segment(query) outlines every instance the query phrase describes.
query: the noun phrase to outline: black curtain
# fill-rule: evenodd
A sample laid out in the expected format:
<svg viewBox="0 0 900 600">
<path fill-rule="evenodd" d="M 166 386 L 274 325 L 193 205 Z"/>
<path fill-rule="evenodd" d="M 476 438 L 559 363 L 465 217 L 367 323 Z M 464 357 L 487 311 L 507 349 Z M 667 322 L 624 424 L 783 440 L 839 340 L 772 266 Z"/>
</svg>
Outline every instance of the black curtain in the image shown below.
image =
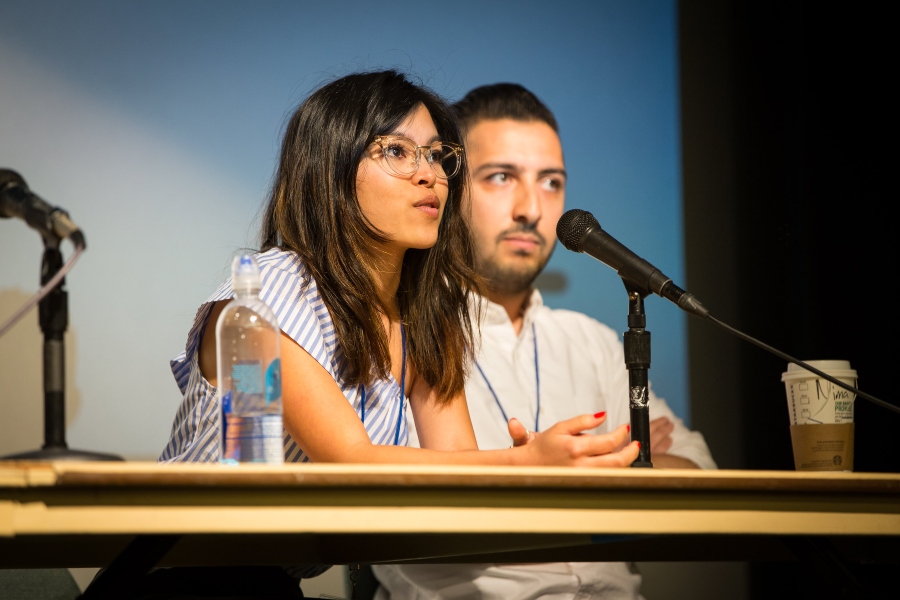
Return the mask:
<svg viewBox="0 0 900 600">
<path fill-rule="evenodd" d="M 893 24 L 885 9 L 848 3 L 686 0 L 679 4 L 679 19 L 687 286 L 718 318 L 799 359 L 847 359 L 858 372 L 860 388 L 885 401 L 900 404 L 893 383 L 900 374 L 894 342 L 896 316 L 894 276 L 897 234 L 892 220 L 898 195 L 894 189 L 894 105 L 892 89 L 897 70 L 887 29 Z M 693 424 L 705 434 L 721 468 L 793 470 L 786 397 L 780 378 L 785 362 L 747 343 L 732 339 L 709 323 L 689 316 L 690 375 Z M 897 448 L 900 415 L 858 398 L 855 404 L 855 471 L 900 472 L 900 453 Z M 797 566 L 762 564 L 751 566 L 751 597 L 832 597 L 839 589 L 811 587 L 792 572 Z M 865 573 L 874 582 L 881 574 L 875 566 Z"/>
</svg>

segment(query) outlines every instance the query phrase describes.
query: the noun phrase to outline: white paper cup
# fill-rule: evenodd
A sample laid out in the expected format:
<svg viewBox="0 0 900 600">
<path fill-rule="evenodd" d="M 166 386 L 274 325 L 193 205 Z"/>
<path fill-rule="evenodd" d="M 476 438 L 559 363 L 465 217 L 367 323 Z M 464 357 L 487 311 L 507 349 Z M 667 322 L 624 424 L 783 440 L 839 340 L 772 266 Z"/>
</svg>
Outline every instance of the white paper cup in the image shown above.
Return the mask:
<svg viewBox="0 0 900 600">
<path fill-rule="evenodd" d="M 807 471 L 853 471 L 854 437 L 853 414 L 855 394 L 791 362 L 781 379 L 785 384 L 791 423 L 791 437 L 796 470 Z M 853 387 L 857 387 L 857 372 L 850 367 L 849 361 L 829 360 L 804 361 L 809 365 Z"/>
<path fill-rule="evenodd" d="M 792 425 L 853 423 L 855 394 L 791 362 L 787 371 L 782 374 L 781 380 L 785 383 L 789 412 Z M 857 372 L 850 368 L 850 361 L 836 360 L 804 361 L 816 369 L 820 370 L 849 385 L 856 387 Z"/>
</svg>

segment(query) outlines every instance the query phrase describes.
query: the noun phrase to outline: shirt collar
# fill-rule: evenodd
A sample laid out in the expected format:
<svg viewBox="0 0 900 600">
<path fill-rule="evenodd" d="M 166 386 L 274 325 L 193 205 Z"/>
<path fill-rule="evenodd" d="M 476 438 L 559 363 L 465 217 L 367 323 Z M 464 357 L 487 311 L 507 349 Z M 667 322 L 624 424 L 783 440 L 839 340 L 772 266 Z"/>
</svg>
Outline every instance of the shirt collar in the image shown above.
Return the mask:
<svg viewBox="0 0 900 600">
<path fill-rule="evenodd" d="M 484 297 L 477 297 L 482 304 L 484 325 L 512 325 L 511 321 L 505 309 L 500 305 L 491 301 Z M 529 299 L 527 307 L 525 311 L 523 323 L 523 331 L 533 321 L 535 312 L 543 306 L 543 300 L 539 290 L 534 289 Z"/>
</svg>

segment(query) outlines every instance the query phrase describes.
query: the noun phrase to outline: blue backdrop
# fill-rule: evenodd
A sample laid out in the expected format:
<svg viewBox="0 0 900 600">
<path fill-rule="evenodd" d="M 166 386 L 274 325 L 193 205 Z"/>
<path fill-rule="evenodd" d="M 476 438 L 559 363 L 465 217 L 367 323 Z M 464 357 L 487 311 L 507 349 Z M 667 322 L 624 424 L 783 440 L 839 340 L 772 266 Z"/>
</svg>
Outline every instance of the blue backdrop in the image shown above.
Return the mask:
<svg viewBox="0 0 900 600">
<path fill-rule="evenodd" d="M 676 7 L 674 1 L 451 2 L 438 5 L 371 2 L 100 1 L 60 2 L 4 0 L 0 7 L 0 167 L 17 169 L 36 193 L 67 209 L 86 234 L 89 248 L 68 278 L 70 295 L 69 441 L 72 446 L 118 452 L 134 458 L 154 458 L 163 446 L 179 397 L 167 363 L 181 349 L 195 309 L 224 276 L 236 248 L 254 245 L 258 213 L 273 172 L 282 128 L 293 107 L 322 82 L 352 71 L 396 67 L 406 71 L 452 101 L 477 85 L 505 81 L 520 82 L 541 97 L 558 117 L 569 174 L 567 208 L 589 209 L 609 232 L 685 287 L 680 186 Z M 627 297 L 618 276 L 604 265 L 558 246 L 548 269 L 565 274 L 567 289 L 544 295 L 548 305 L 583 311 L 622 332 L 626 329 Z M 682 417 L 688 419 L 685 316 L 666 302 L 653 296 L 647 302 L 648 328 L 653 334 L 652 385 Z M 37 289 L 41 240 L 21 222 L 0 221 L 0 320 Z M 0 391 L 7 415 L 13 403 L 41 402 L 41 382 L 28 379 L 20 361 L 40 361 L 40 337 L 33 314 L 0 341 Z M 19 451 L 40 445 L 39 422 L 33 442 Z"/>
</svg>

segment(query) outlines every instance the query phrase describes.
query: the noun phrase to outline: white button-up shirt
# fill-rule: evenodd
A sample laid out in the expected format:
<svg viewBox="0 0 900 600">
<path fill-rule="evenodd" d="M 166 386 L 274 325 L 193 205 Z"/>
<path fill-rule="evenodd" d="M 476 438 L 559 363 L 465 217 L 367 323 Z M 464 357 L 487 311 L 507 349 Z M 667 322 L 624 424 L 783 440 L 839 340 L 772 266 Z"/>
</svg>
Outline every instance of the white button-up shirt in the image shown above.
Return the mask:
<svg viewBox="0 0 900 600">
<path fill-rule="evenodd" d="M 590 433 L 606 433 L 630 421 L 628 375 L 624 361 L 624 350 L 616 332 L 582 313 L 545 307 L 539 292 L 534 290 L 524 314 L 521 331 L 517 334 L 504 307 L 485 300 L 478 355 L 466 384 L 467 403 L 480 450 L 507 448 L 511 443 L 505 417 L 517 417 L 528 430 L 544 430 L 558 422 L 582 414 L 607 411 L 606 421 Z M 530 565 L 386 565 L 373 567 L 381 584 L 376 600 L 443 600 L 471 598 L 504 600 L 551 599 L 580 600 L 590 598 L 639 599 L 640 576 L 624 563 L 558 563 Z M 650 419 L 666 416 L 675 424 L 669 454 L 685 458 L 704 468 L 717 467 L 701 434 L 690 430 L 651 389 L 649 401 Z M 410 420 L 410 446 L 418 443 Z M 538 411 L 538 384 L 540 388 L 540 407 Z"/>
<path fill-rule="evenodd" d="M 481 344 L 477 358 L 479 368 L 472 368 L 466 387 L 468 406 L 480 449 L 498 449 L 510 446 L 508 429 L 497 401 L 509 418 L 516 417 L 530 430 L 534 430 L 537 405 L 537 383 L 540 382 L 540 400 L 539 429 L 544 430 L 558 422 L 579 415 L 607 411 L 607 419 L 593 433 L 606 433 L 630 421 L 628 373 L 625 367 L 623 348 L 616 331 L 581 313 L 544 306 L 540 293 L 535 289 L 526 309 L 521 330 L 517 335 L 506 311 L 501 305 L 486 301 L 481 328 Z M 689 431 L 663 400 L 655 395 L 651 385 L 649 405 L 650 419 L 666 416 L 675 423 L 672 448 L 667 453 L 691 460 L 701 468 L 716 467 L 701 433 Z M 540 373 L 536 378 L 535 352 Z M 488 381 L 496 394 L 496 401 L 489 388 Z"/>
</svg>

